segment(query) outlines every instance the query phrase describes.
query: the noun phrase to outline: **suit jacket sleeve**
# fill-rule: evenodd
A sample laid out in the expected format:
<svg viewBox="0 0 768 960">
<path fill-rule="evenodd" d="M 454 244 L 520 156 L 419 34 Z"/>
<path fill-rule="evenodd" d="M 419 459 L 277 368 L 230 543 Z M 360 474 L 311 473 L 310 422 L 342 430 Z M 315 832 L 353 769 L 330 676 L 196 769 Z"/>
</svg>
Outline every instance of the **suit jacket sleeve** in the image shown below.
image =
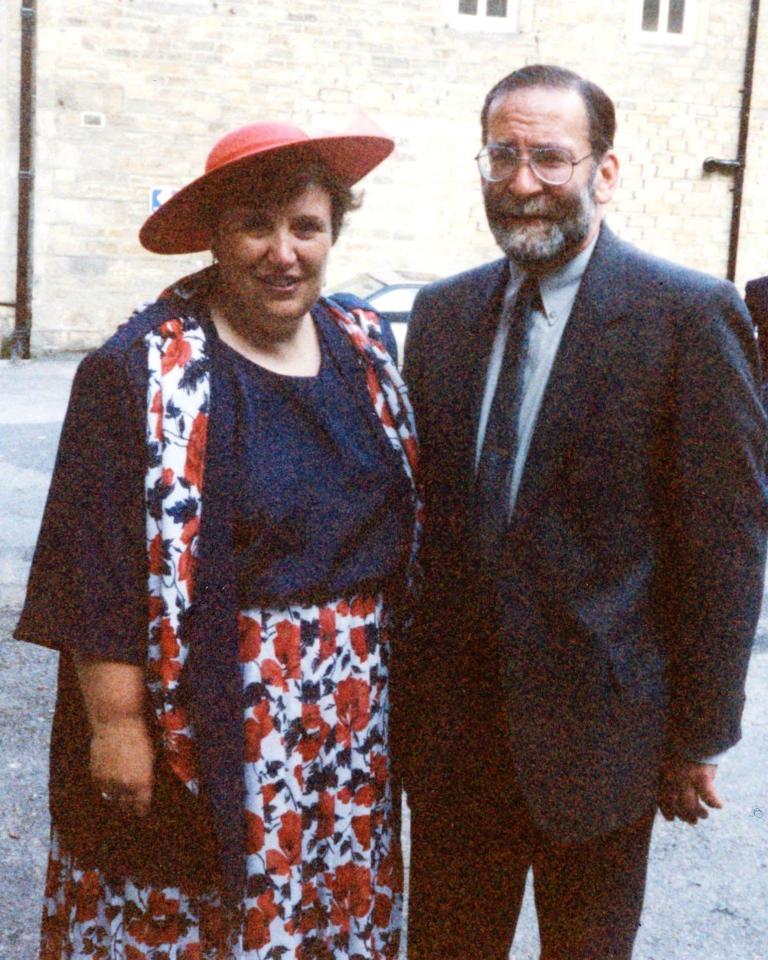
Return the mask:
<svg viewBox="0 0 768 960">
<path fill-rule="evenodd" d="M 669 747 L 691 757 L 719 753 L 739 740 L 746 670 L 762 599 L 766 540 L 765 419 L 758 396 L 758 363 L 751 323 L 744 306 L 731 285 L 720 284 L 695 315 L 683 315 L 670 421 L 671 439 L 668 489 L 659 494 L 666 498 L 666 510 L 662 510 L 667 548 L 661 581 L 667 618 L 670 694 L 668 734 Z"/>
</svg>

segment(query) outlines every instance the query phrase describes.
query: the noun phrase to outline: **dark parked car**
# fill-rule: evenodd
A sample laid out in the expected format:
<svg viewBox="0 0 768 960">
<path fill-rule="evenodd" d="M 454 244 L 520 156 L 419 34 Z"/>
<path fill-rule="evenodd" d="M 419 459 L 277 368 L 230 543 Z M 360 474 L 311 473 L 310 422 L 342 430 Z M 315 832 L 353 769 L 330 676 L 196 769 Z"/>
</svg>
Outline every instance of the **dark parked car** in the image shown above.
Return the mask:
<svg viewBox="0 0 768 960">
<path fill-rule="evenodd" d="M 352 293 L 368 302 L 391 327 L 398 348 L 398 361 L 401 365 L 408 319 L 413 302 L 420 287 L 439 278 L 433 273 L 402 270 L 387 270 L 383 271 L 361 273 L 337 285 L 334 289 L 340 292 Z"/>
</svg>

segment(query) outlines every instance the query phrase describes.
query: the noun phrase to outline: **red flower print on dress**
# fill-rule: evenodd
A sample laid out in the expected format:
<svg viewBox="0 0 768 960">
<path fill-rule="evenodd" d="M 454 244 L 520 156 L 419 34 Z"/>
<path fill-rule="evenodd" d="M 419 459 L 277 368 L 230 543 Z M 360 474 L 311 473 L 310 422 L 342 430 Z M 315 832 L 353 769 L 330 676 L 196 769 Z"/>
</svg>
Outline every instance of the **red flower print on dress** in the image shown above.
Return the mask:
<svg viewBox="0 0 768 960">
<path fill-rule="evenodd" d="M 246 827 L 247 831 L 246 840 L 246 852 L 249 854 L 254 854 L 259 852 L 263 848 L 265 839 L 265 827 L 263 819 L 258 815 L 246 809 Z"/>
<path fill-rule="evenodd" d="M 163 732 L 163 743 L 164 753 L 169 765 L 177 777 L 184 783 L 188 783 L 196 778 L 198 769 L 196 745 L 186 731 L 189 722 L 185 709 L 177 707 L 162 713 L 159 719 Z"/>
<path fill-rule="evenodd" d="M 262 754 L 261 747 L 261 740 L 270 734 L 275 727 L 269 712 L 269 701 L 263 700 L 252 709 L 252 715 L 245 720 L 245 756 L 246 762 L 255 762 L 261 759 Z"/>
<path fill-rule="evenodd" d="M 196 778 L 198 772 L 197 753 L 195 742 L 185 733 L 177 733 L 175 734 L 166 734 L 164 741 L 167 753 L 168 762 L 174 773 L 184 783 L 188 783 Z"/>
<path fill-rule="evenodd" d="M 338 683 L 334 696 L 337 710 L 338 720 L 336 735 L 337 741 L 347 747 L 351 746 L 352 733 L 361 731 L 368 725 L 370 717 L 370 688 L 364 681 L 354 678 L 346 678 Z"/>
<path fill-rule="evenodd" d="M 336 871 L 330 883 L 334 898 L 334 902 L 331 909 L 331 920 L 346 932 L 349 928 L 349 916 L 364 917 L 370 909 L 372 896 L 370 869 L 353 863 L 342 864 Z"/>
<path fill-rule="evenodd" d="M 162 615 L 164 608 L 164 603 L 162 597 L 150 596 L 148 603 L 148 617 L 150 622 L 155 620 L 158 617 Z"/>
<path fill-rule="evenodd" d="M 100 877 L 97 871 L 85 871 L 77 887 L 76 900 L 76 919 L 79 923 L 95 919 L 97 915 L 98 906 L 102 891 Z"/>
<path fill-rule="evenodd" d="M 332 793 L 327 792 L 323 792 L 319 794 L 318 803 L 318 817 L 316 835 L 318 839 L 325 839 L 333 836 L 335 829 L 335 799 Z"/>
<path fill-rule="evenodd" d="M 359 659 L 364 663 L 368 658 L 368 648 L 366 632 L 366 628 L 362 626 L 357 627 L 352 627 L 350 631 L 350 637 L 352 648 Z"/>
<path fill-rule="evenodd" d="M 163 437 L 163 402 L 161 389 L 157 389 L 153 394 L 150 406 L 150 413 L 156 416 L 154 428 L 154 439 L 162 441 Z"/>
<path fill-rule="evenodd" d="M 204 469 L 204 456 L 206 447 L 208 415 L 200 411 L 194 418 L 187 447 L 184 475 L 185 479 L 199 489 L 202 489 Z"/>
<path fill-rule="evenodd" d="M 320 662 L 323 662 L 335 652 L 337 643 L 336 618 L 336 611 L 331 607 L 322 607 L 319 613 L 319 654 Z"/>
<path fill-rule="evenodd" d="M 377 878 L 379 886 L 387 887 L 394 892 L 400 892 L 402 888 L 402 874 L 399 868 L 399 856 L 397 859 L 397 870 L 395 857 L 393 849 L 390 849 L 380 863 Z"/>
<path fill-rule="evenodd" d="M 265 806 L 269 806 L 275 798 L 277 794 L 277 786 L 273 783 L 267 783 L 262 789 L 262 801 Z"/>
<path fill-rule="evenodd" d="M 319 704 L 302 703 L 302 722 L 303 732 L 297 748 L 305 763 L 316 758 L 327 738 L 331 728 L 329 724 L 323 720 L 320 709 Z"/>
<path fill-rule="evenodd" d="M 300 918 L 300 933 L 305 935 L 315 930 L 319 927 L 323 914 L 322 906 L 320 902 L 317 887 L 312 883 L 304 883 L 302 886 L 302 906 Z"/>
<path fill-rule="evenodd" d="M 285 691 L 288 687 L 283 674 L 283 670 L 280 664 L 274 659 L 267 659 L 261 662 L 260 667 L 262 682 L 268 685 L 279 687 Z"/>
<path fill-rule="evenodd" d="M 161 375 L 165 375 L 176 366 L 183 367 L 189 360 L 191 356 L 191 346 L 183 336 L 182 324 L 177 318 L 162 325 L 162 332 L 167 338 L 161 362 Z"/>
<path fill-rule="evenodd" d="M 238 619 L 239 647 L 239 659 L 242 664 L 257 659 L 261 652 L 261 626 L 257 621 L 250 617 L 239 614 Z"/>
<path fill-rule="evenodd" d="M 55 859 L 52 853 L 50 853 L 47 866 L 44 894 L 46 899 L 53 898 L 59 888 L 60 882 L 60 875 L 61 865 L 59 861 Z"/>
<path fill-rule="evenodd" d="M 268 850 L 266 859 L 268 871 L 280 875 L 289 875 L 291 867 L 301 863 L 302 831 L 301 815 L 297 812 L 288 810 L 280 817 L 281 825 L 277 835 L 281 850 Z"/>
<path fill-rule="evenodd" d="M 359 788 L 355 793 L 355 804 L 359 806 L 371 807 L 376 799 L 376 792 L 374 787 L 370 784 L 366 784 Z"/>
<path fill-rule="evenodd" d="M 152 889 L 148 899 L 148 911 L 156 916 L 164 919 L 178 914 L 179 910 L 180 902 L 177 897 L 170 897 L 166 896 L 162 889 Z"/>
<path fill-rule="evenodd" d="M 372 774 L 377 785 L 382 788 L 386 785 L 389 777 L 389 770 L 387 758 L 384 754 L 372 752 L 370 762 Z"/>
<path fill-rule="evenodd" d="M 164 944 L 172 944 L 177 943 L 183 931 L 184 921 L 179 912 L 179 901 L 166 897 L 161 890 L 152 889 L 150 893 L 147 905 L 147 912 L 141 916 L 131 918 L 126 925 L 128 934 L 132 939 L 144 944 L 149 947 L 160 947 Z"/>
<path fill-rule="evenodd" d="M 167 617 L 161 620 L 159 641 L 161 657 L 170 659 L 178 657 L 180 652 L 180 648 L 174 627 Z"/>
<path fill-rule="evenodd" d="M 372 917 L 374 926 L 384 929 L 388 926 L 390 920 L 392 909 L 392 901 L 390 897 L 382 893 L 377 893 L 374 902 L 373 913 Z"/>
<path fill-rule="evenodd" d="M 159 640 L 161 658 L 160 663 L 160 671 L 163 687 L 167 689 L 178 680 L 181 669 L 181 664 L 179 660 L 180 648 L 174 627 L 168 618 L 163 618 L 160 623 Z"/>
<path fill-rule="evenodd" d="M 203 901 L 200 905 L 199 912 L 199 928 L 200 938 L 203 943 L 219 943 L 223 935 L 222 908 L 220 904 L 216 903 L 207 903 Z"/>
<path fill-rule="evenodd" d="M 270 942 L 269 925 L 277 915 L 278 911 L 274 901 L 274 891 L 270 890 L 257 898 L 256 906 L 249 908 L 246 912 L 243 946 L 246 951 L 258 950 Z"/>
<path fill-rule="evenodd" d="M 186 544 L 190 544 L 197 535 L 198 535 L 200 527 L 200 518 L 199 514 L 197 514 L 184 523 L 181 535 L 181 541 Z"/>
<path fill-rule="evenodd" d="M 403 440 L 403 446 L 408 459 L 415 468 L 418 468 L 419 456 L 419 449 L 415 437 L 408 437 Z"/>
<path fill-rule="evenodd" d="M 352 816 L 351 824 L 358 842 L 364 850 L 369 850 L 371 842 L 371 815 Z"/>
<path fill-rule="evenodd" d="M 373 615 L 375 608 L 375 597 L 371 596 L 360 596 L 353 598 L 351 606 L 351 615 L 355 617 L 365 618 L 369 618 Z"/>
<path fill-rule="evenodd" d="M 158 575 L 162 574 L 164 562 L 164 554 L 162 538 L 159 532 L 153 538 L 149 545 L 148 553 L 149 563 L 149 572 Z"/>
<path fill-rule="evenodd" d="M 300 626 L 285 619 L 277 623 L 274 644 L 275 654 L 283 667 L 285 678 L 289 680 L 296 680 L 301 679 L 301 661 Z"/>
<path fill-rule="evenodd" d="M 179 580 L 187 583 L 190 595 L 190 600 L 192 597 L 192 585 L 194 577 L 194 567 L 195 559 L 191 547 L 187 547 L 180 555 L 178 563 L 178 574 Z"/>
</svg>

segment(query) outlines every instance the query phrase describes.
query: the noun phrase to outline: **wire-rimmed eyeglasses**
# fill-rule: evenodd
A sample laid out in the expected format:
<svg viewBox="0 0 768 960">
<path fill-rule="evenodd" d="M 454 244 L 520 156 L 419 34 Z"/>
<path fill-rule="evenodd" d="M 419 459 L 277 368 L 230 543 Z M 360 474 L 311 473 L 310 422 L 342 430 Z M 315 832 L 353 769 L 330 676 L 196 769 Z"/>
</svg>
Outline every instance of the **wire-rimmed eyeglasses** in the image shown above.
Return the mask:
<svg viewBox="0 0 768 960">
<path fill-rule="evenodd" d="M 521 164 L 528 164 L 533 174 L 542 182 L 549 185 L 563 185 L 571 179 L 575 166 L 592 156 L 592 152 L 575 161 L 566 150 L 553 147 L 541 147 L 529 149 L 527 157 L 523 157 L 515 148 L 506 145 L 490 143 L 483 147 L 475 158 L 480 173 L 484 180 L 491 182 L 500 182 L 515 176 Z"/>
</svg>

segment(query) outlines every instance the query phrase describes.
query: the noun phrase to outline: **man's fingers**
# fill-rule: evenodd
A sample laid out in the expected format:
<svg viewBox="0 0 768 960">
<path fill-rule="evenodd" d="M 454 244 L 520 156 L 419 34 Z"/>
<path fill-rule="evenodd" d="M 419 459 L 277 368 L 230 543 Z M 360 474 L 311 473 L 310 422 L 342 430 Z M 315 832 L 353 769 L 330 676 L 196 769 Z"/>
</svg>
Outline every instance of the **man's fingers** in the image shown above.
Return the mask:
<svg viewBox="0 0 768 960">
<path fill-rule="evenodd" d="M 714 780 L 717 769 L 714 765 L 698 764 L 684 761 L 678 764 L 669 766 L 663 775 L 659 790 L 658 805 L 663 816 L 669 821 L 678 818 L 694 826 L 701 819 L 707 819 L 709 815 L 707 808 L 720 809 L 723 804 L 714 786 Z"/>
<path fill-rule="evenodd" d="M 699 784 L 698 788 L 699 794 L 704 803 L 710 808 L 719 809 L 723 808 L 723 803 L 716 790 L 712 779 L 706 778 L 703 783 Z"/>
<path fill-rule="evenodd" d="M 660 796 L 658 799 L 658 803 L 659 809 L 665 819 L 670 822 L 674 820 L 675 816 L 674 808 L 669 798 Z"/>
<path fill-rule="evenodd" d="M 680 791 L 679 798 L 679 808 L 684 819 L 690 823 L 695 824 L 699 818 L 704 819 L 708 817 L 708 812 L 701 802 L 699 796 L 699 790 L 692 784 L 688 784 Z"/>
</svg>

